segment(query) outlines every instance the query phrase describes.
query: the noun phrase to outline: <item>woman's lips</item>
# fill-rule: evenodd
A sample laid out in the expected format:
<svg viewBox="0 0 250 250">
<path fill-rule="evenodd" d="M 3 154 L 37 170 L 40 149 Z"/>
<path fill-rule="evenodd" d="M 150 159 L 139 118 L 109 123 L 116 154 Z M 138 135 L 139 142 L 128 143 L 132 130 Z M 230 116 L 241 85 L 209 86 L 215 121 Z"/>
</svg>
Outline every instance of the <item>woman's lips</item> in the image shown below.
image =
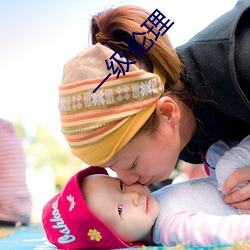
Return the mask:
<svg viewBox="0 0 250 250">
<path fill-rule="evenodd" d="M 153 176 L 149 181 L 143 184 L 145 186 L 147 186 L 151 184 L 153 179 Z"/>
</svg>

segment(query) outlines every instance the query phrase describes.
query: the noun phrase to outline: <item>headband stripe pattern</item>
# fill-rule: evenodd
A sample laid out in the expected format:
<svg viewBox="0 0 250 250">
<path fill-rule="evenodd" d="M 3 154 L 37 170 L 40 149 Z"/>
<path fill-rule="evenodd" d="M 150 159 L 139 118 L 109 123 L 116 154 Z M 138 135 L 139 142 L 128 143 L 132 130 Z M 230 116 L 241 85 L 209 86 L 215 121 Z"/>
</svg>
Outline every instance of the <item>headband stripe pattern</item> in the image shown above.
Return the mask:
<svg viewBox="0 0 250 250">
<path fill-rule="evenodd" d="M 62 115 L 65 114 L 69 115 L 70 113 L 75 114 L 77 109 L 86 111 L 96 109 L 105 109 L 110 106 L 116 106 L 127 103 L 134 102 L 145 99 L 145 95 L 147 96 L 151 94 L 152 91 L 157 92 L 156 85 L 155 75 L 142 70 L 138 70 L 140 71 L 126 73 L 125 77 L 121 76 L 118 80 L 114 75 L 109 78 L 97 94 L 93 93 L 93 88 L 97 86 L 100 80 L 99 78 L 95 79 L 95 85 L 88 84 L 88 80 L 83 81 L 76 84 L 72 84 L 62 85 L 59 86 L 60 97 L 59 104 L 59 109 Z M 129 92 L 132 93 L 132 96 L 129 95 Z"/>
<path fill-rule="evenodd" d="M 113 73 L 95 93 L 93 92 L 111 71 L 105 63 L 105 60 L 111 59 L 115 52 L 106 46 L 97 43 L 82 50 L 64 65 L 62 83 L 59 87 L 59 107 L 62 133 L 68 142 L 72 152 L 76 156 L 88 165 L 99 166 L 109 160 L 133 138 L 146 122 L 155 110 L 156 104 L 163 93 L 166 80 L 155 67 L 153 73 L 140 70 L 135 64 L 131 64 L 127 72 L 118 76 Z M 113 69 L 120 69 L 120 64 L 113 60 Z M 120 58 L 124 63 L 128 63 L 124 58 Z"/>
<path fill-rule="evenodd" d="M 114 74 L 104 83 L 100 89 L 94 93 L 93 92 L 100 82 L 101 78 L 86 80 L 79 82 L 62 85 L 59 86 L 59 108 L 61 115 L 62 131 L 69 143 L 70 147 L 80 147 L 89 145 L 101 140 L 128 121 L 131 116 L 135 115 L 155 103 L 164 91 L 164 87 L 158 75 L 141 70 L 128 72 L 124 75 L 117 78 Z"/>
</svg>

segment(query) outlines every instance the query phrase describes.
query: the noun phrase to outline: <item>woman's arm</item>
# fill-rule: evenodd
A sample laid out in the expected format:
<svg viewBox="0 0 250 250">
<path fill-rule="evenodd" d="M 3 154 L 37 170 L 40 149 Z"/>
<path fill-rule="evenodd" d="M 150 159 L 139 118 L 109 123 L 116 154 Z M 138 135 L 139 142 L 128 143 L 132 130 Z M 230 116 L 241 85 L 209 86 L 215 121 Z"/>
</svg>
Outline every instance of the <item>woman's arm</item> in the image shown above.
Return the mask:
<svg viewBox="0 0 250 250">
<path fill-rule="evenodd" d="M 225 202 L 230 204 L 234 207 L 240 209 L 241 213 L 248 214 L 250 214 L 250 186 L 249 182 L 250 178 L 250 166 L 243 168 L 237 170 L 231 174 L 225 182 L 224 186 L 223 187 L 223 193 L 226 195 L 224 200 Z M 244 182 L 248 182 L 248 184 L 242 188 L 232 192 L 237 186 Z"/>
<path fill-rule="evenodd" d="M 250 213 L 250 187 L 249 183 L 250 177 L 250 136 L 248 136 L 243 140 L 239 144 L 228 151 L 221 157 L 216 166 L 216 176 L 220 190 L 226 195 L 225 200 L 226 203 L 229 203 L 236 208 L 241 209 L 241 213 Z"/>
<path fill-rule="evenodd" d="M 223 155 L 218 161 L 215 168 L 216 176 L 219 188 L 221 192 L 226 193 L 224 189 L 224 184 L 230 175 L 236 171 L 236 170 L 244 168 L 250 165 L 250 136 L 248 136 L 244 139 L 237 145 L 224 153 Z M 238 183 L 237 187 L 235 187 L 235 190 L 241 188 L 247 185 L 248 183 L 241 181 L 241 183 Z"/>
</svg>

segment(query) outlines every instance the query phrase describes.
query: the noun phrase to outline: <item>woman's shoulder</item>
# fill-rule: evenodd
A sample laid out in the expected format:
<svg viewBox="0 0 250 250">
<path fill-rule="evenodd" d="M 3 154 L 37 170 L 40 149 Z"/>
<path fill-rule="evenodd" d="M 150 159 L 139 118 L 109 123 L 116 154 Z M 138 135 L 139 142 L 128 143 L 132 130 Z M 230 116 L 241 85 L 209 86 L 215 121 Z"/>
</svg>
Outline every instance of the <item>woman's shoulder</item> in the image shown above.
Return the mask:
<svg viewBox="0 0 250 250">
<path fill-rule="evenodd" d="M 247 95 L 241 87 L 237 79 L 235 67 L 235 31 L 238 25 L 242 25 L 242 22 L 239 22 L 242 15 L 250 10 L 250 0 L 238 1 L 234 8 L 217 19 L 196 35 L 185 44 L 176 48 L 178 54 L 184 66 L 183 69 L 183 78 L 186 84 L 197 93 L 206 101 L 211 101 L 213 106 L 217 108 L 224 113 L 248 122 L 250 122 L 250 102 L 247 97 Z M 246 19 L 247 24 L 244 24 L 250 26 L 249 19 Z M 235 105 L 235 100 L 237 100 L 237 105 Z"/>
</svg>

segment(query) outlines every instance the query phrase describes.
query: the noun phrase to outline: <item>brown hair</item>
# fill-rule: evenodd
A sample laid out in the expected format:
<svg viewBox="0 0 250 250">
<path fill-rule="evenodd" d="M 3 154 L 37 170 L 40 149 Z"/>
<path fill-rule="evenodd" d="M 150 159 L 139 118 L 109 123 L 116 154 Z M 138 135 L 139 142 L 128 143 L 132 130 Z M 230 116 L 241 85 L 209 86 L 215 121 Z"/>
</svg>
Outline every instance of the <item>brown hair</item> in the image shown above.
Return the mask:
<svg viewBox="0 0 250 250">
<path fill-rule="evenodd" d="M 157 68 L 166 79 L 165 88 L 165 94 L 176 96 L 179 101 L 188 105 L 190 102 L 190 94 L 183 83 L 181 81 L 181 72 L 182 64 L 168 37 L 166 32 L 162 37 L 160 34 L 156 42 L 154 33 L 147 33 L 148 30 L 145 26 L 141 27 L 142 23 L 149 17 L 150 13 L 142 8 L 136 6 L 126 5 L 127 6 L 122 6 L 102 12 L 92 17 L 91 28 L 92 44 L 100 43 L 115 51 L 119 49 L 122 53 L 126 53 L 130 61 L 136 60 L 142 68 L 149 72 L 153 72 L 154 67 Z M 139 132 L 151 134 L 158 129 L 158 121 L 156 112 L 154 112 Z M 143 39 L 146 35 L 146 41 L 144 47 L 146 50 L 151 44 L 150 39 L 154 40 L 154 45 L 146 53 L 137 45 L 133 46 L 133 32 L 138 33 L 146 32 L 146 34 L 136 36 L 136 42 L 143 45 Z M 142 56 L 142 60 L 136 53 L 131 53 L 126 40 L 128 40 L 129 44 Z"/>
</svg>

